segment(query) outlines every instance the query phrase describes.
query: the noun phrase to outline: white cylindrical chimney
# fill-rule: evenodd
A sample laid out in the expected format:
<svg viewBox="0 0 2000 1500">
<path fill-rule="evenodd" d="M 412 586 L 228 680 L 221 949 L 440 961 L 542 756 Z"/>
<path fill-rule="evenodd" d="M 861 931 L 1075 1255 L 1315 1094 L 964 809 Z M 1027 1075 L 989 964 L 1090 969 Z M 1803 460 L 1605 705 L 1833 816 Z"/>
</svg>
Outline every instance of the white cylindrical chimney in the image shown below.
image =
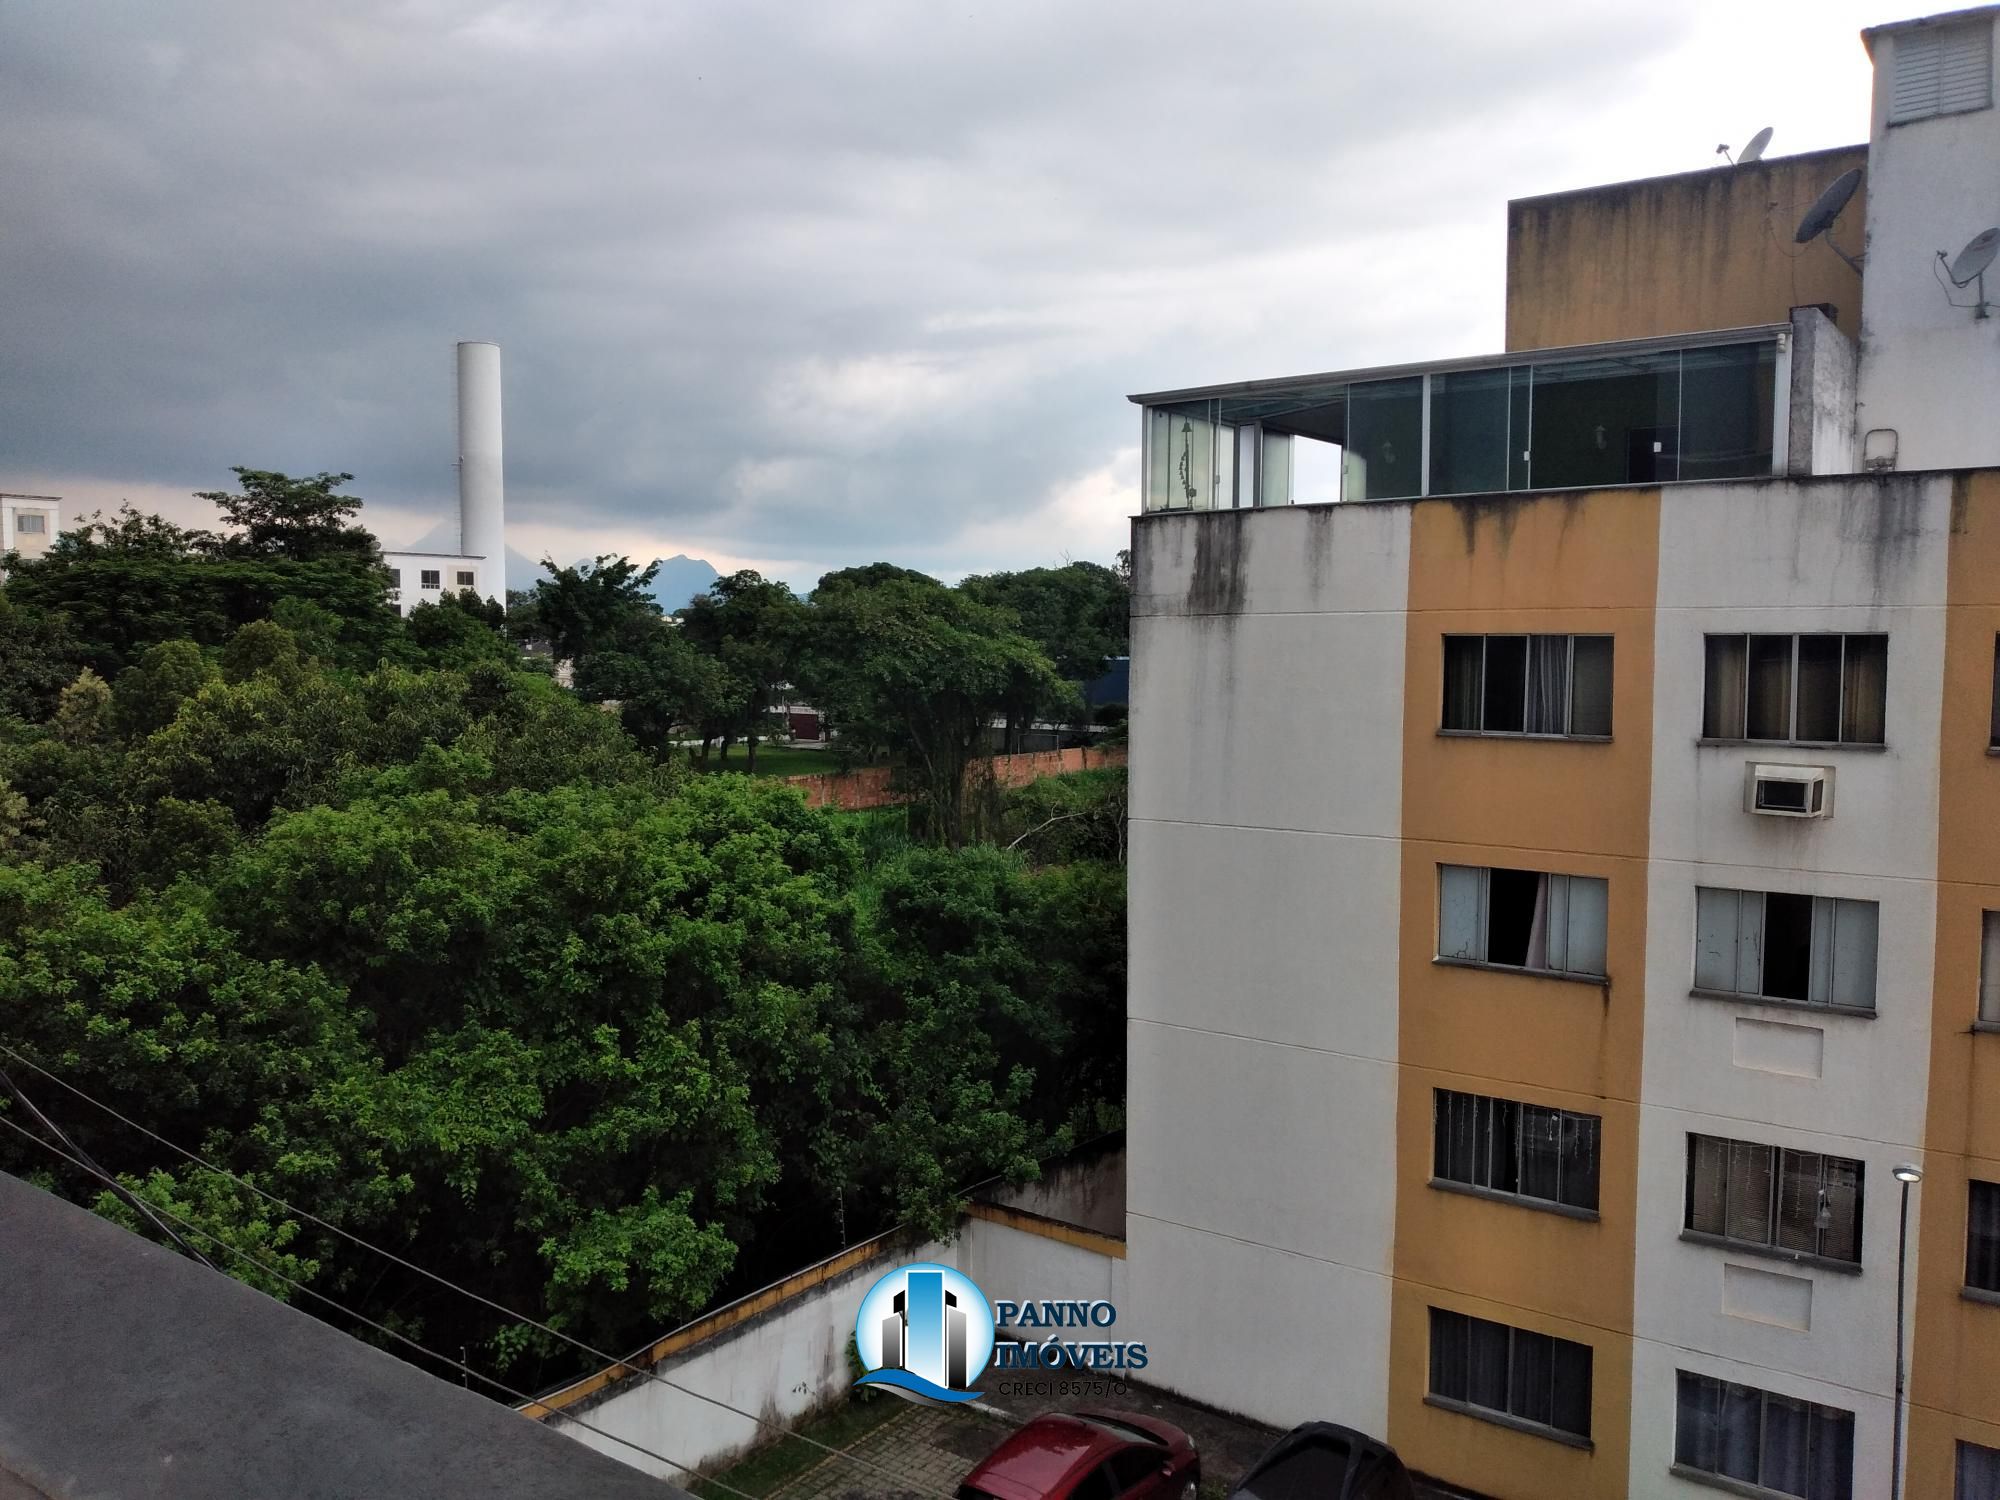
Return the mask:
<svg viewBox="0 0 2000 1500">
<path fill-rule="evenodd" d="M 481 592 L 504 605 L 506 595 L 504 494 L 500 349 L 497 344 L 483 341 L 457 343 L 458 444 L 459 450 L 460 546 L 462 554 L 480 558 Z"/>
</svg>

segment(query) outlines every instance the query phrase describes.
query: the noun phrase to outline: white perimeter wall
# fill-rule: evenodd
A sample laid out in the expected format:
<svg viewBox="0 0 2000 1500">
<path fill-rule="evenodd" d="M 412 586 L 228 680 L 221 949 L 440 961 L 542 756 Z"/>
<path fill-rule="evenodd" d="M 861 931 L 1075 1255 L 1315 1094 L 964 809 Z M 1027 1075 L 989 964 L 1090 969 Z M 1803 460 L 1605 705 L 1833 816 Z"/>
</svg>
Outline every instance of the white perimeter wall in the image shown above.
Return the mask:
<svg viewBox="0 0 2000 1500">
<path fill-rule="evenodd" d="M 1128 1316 L 1122 1292 L 1123 1261 L 1054 1239 L 986 1221 L 967 1220 L 952 1245 L 931 1243 L 882 1256 L 658 1365 L 652 1371 L 685 1391 L 642 1377 L 629 1378 L 595 1399 L 566 1410 L 602 1433 L 553 1415 L 547 1425 L 630 1466 L 670 1479 L 682 1479 L 688 1467 L 711 1469 L 774 1435 L 778 1431 L 699 1398 L 711 1397 L 784 1426 L 850 1389 L 852 1377 L 847 1354 L 861 1300 L 876 1280 L 897 1266 L 927 1260 L 958 1267 L 992 1299 L 1110 1300 L 1119 1311 L 1118 1324 L 1091 1337 L 1146 1340 L 1149 1333 Z M 627 1437 L 685 1467 L 668 1467 L 614 1440 Z"/>
<path fill-rule="evenodd" d="M 1631 1494 L 1712 1495 L 1711 1489 L 1670 1478 L 1677 1369 L 1690 1369 L 1856 1412 L 1855 1495 L 1885 1495 L 1888 1486 L 1898 1191 L 1890 1167 L 1919 1155 L 1927 1082 L 1934 927 L 1939 731 L 1949 480 L 1908 475 L 1789 484 L 1672 486 L 1661 506 L 1646 1010 L 1639 1164 Z M 1874 1020 L 1691 997 L 1696 885 L 1805 892 L 1880 902 L 1877 1014 Z M 1889 636 L 1886 751 L 1700 746 L 1705 633 L 1886 632 Z M 1818 1269 L 1681 1241 L 1688 1132 L 1694 1131 L 1858 1158 L 1866 1162 L 1861 1274 Z M 1834 766 L 1834 816 L 1822 821 L 1763 818 L 1743 811 L 1744 765 L 1754 760 Z"/>
<path fill-rule="evenodd" d="M 1390 504 L 1147 517 L 1135 523 L 1129 922 L 1127 1302 L 1133 1324 L 1149 1331 L 1149 1381 L 1280 1426 L 1315 1417 L 1385 1432 L 1394 1187 L 1402 711 L 1410 507 Z"/>
</svg>

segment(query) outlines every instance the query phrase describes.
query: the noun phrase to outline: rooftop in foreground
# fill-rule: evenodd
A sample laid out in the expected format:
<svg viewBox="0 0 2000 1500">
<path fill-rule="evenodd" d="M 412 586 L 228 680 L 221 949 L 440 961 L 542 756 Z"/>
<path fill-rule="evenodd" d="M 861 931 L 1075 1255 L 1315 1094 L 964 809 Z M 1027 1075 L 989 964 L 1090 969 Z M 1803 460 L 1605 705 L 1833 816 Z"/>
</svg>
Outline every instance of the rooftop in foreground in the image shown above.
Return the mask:
<svg viewBox="0 0 2000 1500">
<path fill-rule="evenodd" d="M 451 1385 L 217 1272 L 212 1271 L 12 1177 L 0 1173 L 0 1348 L 6 1355 L 0 1383 L 0 1500 L 36 1500 L 45 1496 L 145 1497 L 149 1500 L 344 1500 L 356 1496 L 409 1495 L 434 1500 L 544 1500 L 555 1495 L 589 1495 L 594 1500 L 686 1500 L 685 1494 L 480 1396 Z"/>
</svg>

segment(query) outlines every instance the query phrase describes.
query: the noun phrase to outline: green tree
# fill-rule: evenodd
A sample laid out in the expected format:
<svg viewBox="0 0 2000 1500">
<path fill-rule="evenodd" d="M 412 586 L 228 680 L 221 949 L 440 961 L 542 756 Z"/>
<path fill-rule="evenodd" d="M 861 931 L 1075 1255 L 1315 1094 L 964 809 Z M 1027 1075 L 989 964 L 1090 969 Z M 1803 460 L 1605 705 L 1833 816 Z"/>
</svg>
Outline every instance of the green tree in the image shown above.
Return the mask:
<svg viewBox="0 0 2000 1500">
<path fill-rule="evenodd" d="M 843 735 L 881 743 L 902 756 L 919 790 L 933 835 L 954 847 L 966 841 L 967 773 L 981 751 L 988 725 L 1012 705 L 1032 702 L 1063 713 L 1075 697 L 1037 646 L 1011 629 L 1011 616 L 933 581 L 894 576 L 878 583 L 841 584 L 830 593 L 815 592 L 807 616 L 799 657 L 798 684 Z"/>
<path fill-rule="evenodd" d="M 220 543 L 221 550 L 238 556 L 283 558 L 297 563 L 346 562 L 365 567 L 380 566 L 380 551 L 373 535 L 353 522 L 364 504 L 358 497 L 334 493 L 354 475 L 324 472 L 299 479 L 279 472 L 235 466 L 231 472 L 236 474 L 240 493 L 221 491 L 195 493 L 218 507 L 225 521 L 241 530 Z"/>
<path fill-rule="evenodd" d="M 404 633 L 426 664 L 442 667 L 465 667 L 481 661 L 509 663 L 518 661 L 518 654 L 502 633 L 507 616 L 498 604 L 469 589 L 440 594 L 435 602 L 424 600 L 414 606 L 404 620 Z"/>
<path fill-rule="evenodd" d="M 657 562 L 642 569 L 626 557 L 601 556 L 590 562 L 562 568 L 546 557 L 543 566 L 552 576 L 537 582 L 518 620 L 509 619 L 520 638 L 545 640 L 559 660 L 576 662 L 596 651 L 616 649 L 635 618 L 658 618 L 662 611 L 648 590 L 658 567 Z"/>
<path fill-rule="evenodd" d="M 5 592 L 0 592 L 0 714 L 39 723 L 53 714 L 60 692 L 75 679 L 88 657 L 65 617 L 18 605 Z"/>
<path fill-rule="evenodd" d="M 1092 562 L 1074 562 L 1064 566 L 967 577 L 958 587 L 982 603 L 1011 612 L 1016 628 L 1039 646 L 1062 678 L 1081 686 L 1104 674 L 1112 658 L 1128 652 L 1129 588 L 1117 572 Z M 1007 705 L 1007 749 L 1019 749 L 1023 731 L 1043 705 L 1029 699 Z"/>
<path fill-rule="evenodd" d="M 618 704 L 621 724 L 637 742 L 660 756 L 668 754 L 678 733 L 713 725 L 731 697 L 731 679 L 719 662 L 701 653 L 685 635 L 658 617 L 636 617 L 611 648 L 594 652 L 576 662 L 574 682 L 578 695 L 590 702 Z"/>
<path fill-rule="evenodd" d="M 272 617 L 285 599 L 304 601 L 338 624 L 334 648 L 340 665 L 365 671 L 395 640 L 396 618 L 385 602 L 381 570 L 352 554 L 301 562 L 280 554 L 238 555 L 207 533 L 186 529 L 126 507 L 111 521 L 94 516 L 60 537 L 56 546 L 37 558 L 21 560 L 10 572 L 6 588 L 15 605 L 66 618 L 87 664 L 110 681 L 153 645 L 184 639 L 201 646 L 219 646 L 244 624 Z"/>
<path fill-rule="evenodd" d="M 749 772 L 755 775 L 758 738 L 766 730 L 777 691 L 790 677 L 804 616 L 802 606 L 789 587 L 748 569 L 720 578 L 676 614 L 683 636 L 718 667 L 718 690 L 709 702 L 702 747 L 705 761 L 710 727 L 720 730 L 724 762 L 732 739 L 745 741 Z"/>
</svg>

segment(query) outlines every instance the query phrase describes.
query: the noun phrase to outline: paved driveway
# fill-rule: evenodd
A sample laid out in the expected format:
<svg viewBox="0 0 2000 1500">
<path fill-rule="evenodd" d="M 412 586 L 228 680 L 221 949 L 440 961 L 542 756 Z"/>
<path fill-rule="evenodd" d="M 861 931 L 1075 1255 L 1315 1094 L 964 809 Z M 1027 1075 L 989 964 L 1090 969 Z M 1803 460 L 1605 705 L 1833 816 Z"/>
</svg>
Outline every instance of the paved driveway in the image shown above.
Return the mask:
<svg viewBox="0 0 2000 1500">
<path fill-rule="evenodd" d="M 869 1466 L 830 1457 L 776 1492 L 772 1500 L 934 1500 L 951 1496 L 965 1474 L 1003 1439 L 1009 1430 L 1046 1411 L 1078 1406 L 1134 1411 L 1156 1416 L 1188 1431 L 1201 1454 L 1205 1493 L 1232 1487 L 1278 1436 L 1275 1430 L 1220 1413 L 1149 1388 L 1129 1383 L 1106 1391 L 1079 1399 L 991 1390 L 977 1406 L 945 1410 L 913 1405 L 856 1442 L 849 1450 Z M 1419 1500 L 1479 1500 L 1465 1492 L 1419 1485 Z"/>
</svg>

